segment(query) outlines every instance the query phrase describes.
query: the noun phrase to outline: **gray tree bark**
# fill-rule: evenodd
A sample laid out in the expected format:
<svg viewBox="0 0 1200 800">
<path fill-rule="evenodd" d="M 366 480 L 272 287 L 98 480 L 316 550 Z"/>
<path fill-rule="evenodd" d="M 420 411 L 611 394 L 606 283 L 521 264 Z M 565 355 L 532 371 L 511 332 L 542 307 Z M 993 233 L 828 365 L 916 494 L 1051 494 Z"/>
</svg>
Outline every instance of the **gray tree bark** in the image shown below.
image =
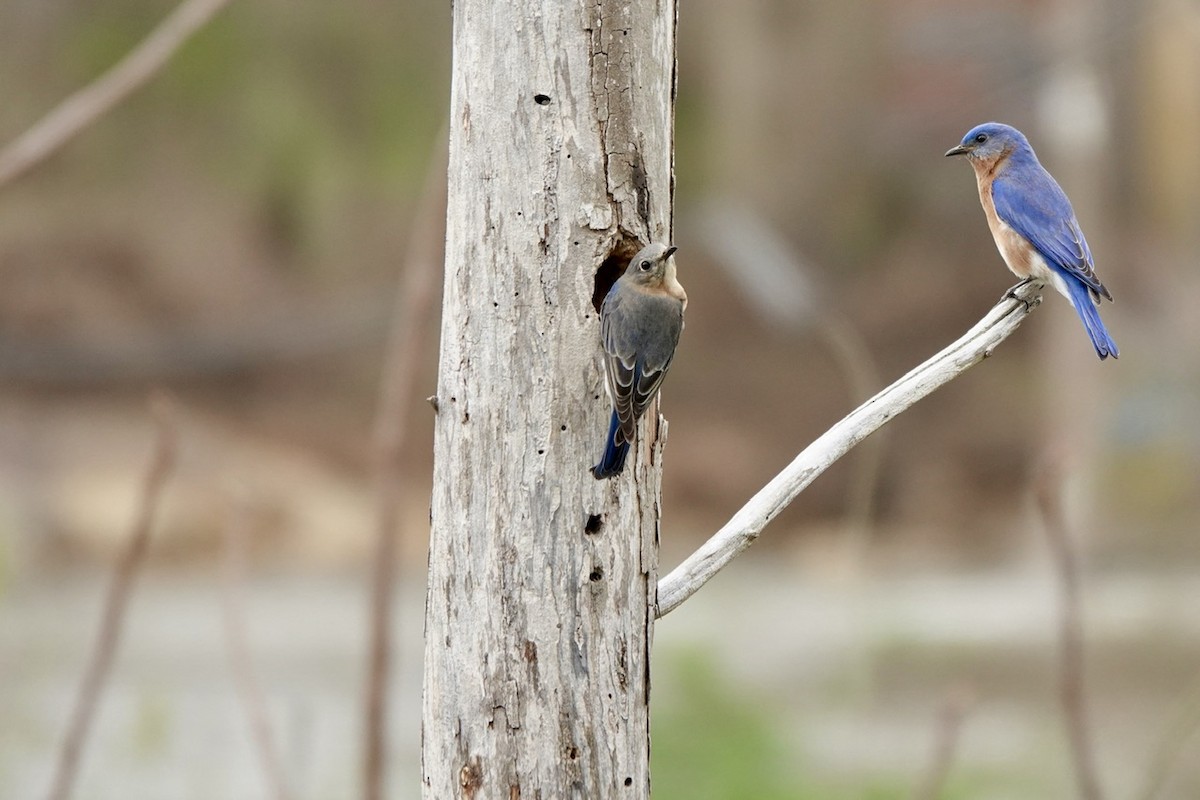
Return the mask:
<svg viewBox="0 0 1200 800">
<path fill-rule="evenodd" d="M 625 474 L 599 482 L 588 471 L 600 453 L 610 407 L 603 391 L 596 302 L 641 244 L 670 239 L 676 3 L 455 0 L 447 237 L 426 618 L 423 726 L 423 794 L 425 798 L 638 798 L 649 796 L 649 654 L 655 605 L 661 457 L 666 425 L 656 413 L 647 414 Z"/>
</svg>

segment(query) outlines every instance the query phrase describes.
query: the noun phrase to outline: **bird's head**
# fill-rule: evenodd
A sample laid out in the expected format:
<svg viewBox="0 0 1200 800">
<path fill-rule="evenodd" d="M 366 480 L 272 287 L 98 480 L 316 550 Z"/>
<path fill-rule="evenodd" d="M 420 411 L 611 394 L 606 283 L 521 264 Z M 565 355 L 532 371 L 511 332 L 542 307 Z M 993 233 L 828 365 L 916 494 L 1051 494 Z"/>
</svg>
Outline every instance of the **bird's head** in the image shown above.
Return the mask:
<svg viewBox="0 0 1200 800">
<path fill-rule="evenodd" d="M 984 164 L 993 163 L 1015 150 L 1029 148 L 1028 142 L 1021 132 L 1010 126 L 994 122 L 989 122 L 977 126 L 968 131 L 959 144 L 946 152 L 945 156 L 965 155 L 970 161 Z"/>
<path fill-rule="evenodd" d="M 626 277 L 635 282 L 647 286 L 660 286 L 668 274 L 668 267 L 677 248 L 659 243 L 651 243 L 638 252 L 631 261 L 625 273 Z M 669 272 L 673 275 L 674 271 L 672 268 Z"/>
</svg>

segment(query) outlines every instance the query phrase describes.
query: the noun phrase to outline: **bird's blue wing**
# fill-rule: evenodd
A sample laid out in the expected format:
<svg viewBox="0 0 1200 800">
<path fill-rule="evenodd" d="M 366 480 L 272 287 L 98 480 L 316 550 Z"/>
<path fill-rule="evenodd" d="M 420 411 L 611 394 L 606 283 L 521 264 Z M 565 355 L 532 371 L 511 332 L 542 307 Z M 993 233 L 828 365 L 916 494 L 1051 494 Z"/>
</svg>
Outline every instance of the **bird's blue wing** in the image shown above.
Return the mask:
<svg viewBox="0 0 1200 800">
<path fill-rule="evenodd" d="M 1001 172 L 992 184 L 992 197 L 998 217 L 1031 243 L 1051 267 L 1056 267 L 1080 281 L 1096 296 L 1112 297 L 1096 275 L 1091 252 L 1068 199 L 1053 177 L 1038 164 L 1022 164 Z"/>
</svg>

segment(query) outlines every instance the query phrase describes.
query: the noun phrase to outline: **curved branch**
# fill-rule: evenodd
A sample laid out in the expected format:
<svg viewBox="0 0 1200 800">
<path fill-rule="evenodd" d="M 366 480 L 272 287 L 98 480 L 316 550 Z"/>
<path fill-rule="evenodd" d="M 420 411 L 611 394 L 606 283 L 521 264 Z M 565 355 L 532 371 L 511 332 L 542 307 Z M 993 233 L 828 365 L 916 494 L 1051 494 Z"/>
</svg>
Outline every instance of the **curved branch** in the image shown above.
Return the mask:
<svg viewBox="0 0 1200 800">
<path fill-rule="evenodd" d="M 681 564 L 659 582 L 657 615 L 661 617 L 675 609 L 739 554 L 752 544 L 767 524 L 819 475 L 862 440 L 917 402 L 986 357 L 1015 330 L 1041 300 L 1041 286 L 1028 283 L 993 307 L 984 318 L 958 340 L 873 397 L 835 425 L 801 452 L 786 468 L 766 485 L 715 534 Z"/>
</svg>

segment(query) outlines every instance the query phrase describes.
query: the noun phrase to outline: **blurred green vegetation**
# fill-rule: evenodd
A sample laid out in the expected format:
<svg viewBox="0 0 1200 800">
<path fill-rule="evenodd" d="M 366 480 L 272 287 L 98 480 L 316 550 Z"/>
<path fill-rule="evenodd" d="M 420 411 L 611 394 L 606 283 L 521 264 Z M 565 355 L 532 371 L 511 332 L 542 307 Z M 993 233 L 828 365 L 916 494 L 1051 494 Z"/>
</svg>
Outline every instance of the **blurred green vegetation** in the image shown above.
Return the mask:
<svg viewBox="0 0 1200 800">
<path fill-rule="evenodd" d="M 670 692 L 656 694 L 652 707 L 652 783 L 656 800 L 814 800 L 896 800 L 909 797 L 924 765 L 916 764 L 911 775 L 867 774 L 844 776 L 824 772 L 796 754 L 799 749 L 783 727 L 777 706 L 770 698 L 756 697 L 721 676 L 711 656 L 699 650 L 673 653 L 657 664 L 656 684 L 671 683 Z M 964 783 L 954 779 L 941 795 L 944 800 L 969 796 Z"/>
<path fill-rule="evenodd" d="M 655 679 L 673 684 L 665 705 L 656 698 L 652 710 L 652 781 L 656 798 L 689 798 L 693 800 L 720 800 L 753 797 L 763 800 L 789 800 L 806 795 L 796 794 L 795 783 L 801 771 L 786 759 L 787 750 L 776 722 L 739 696 L 739 690 L 720 678 L 710 658 L 699 652 L 678 654 Z"/>
<path fill-rule="evenodd" d="M 449 11 L 436 3 L 381 3 L 363 1 L 328 5 L 233 2 L 190 39 L 155 77 L 30 177 L 30 183 L 53 180 L 62 168 L 100 193 L 116 207 L 136 208 L 166 190 L 186 194 L 202 214 L 204 201 L 236 209 L 258 229 L 260 239 L 276 265 L 308 275 L 378 269 L 381 253 L 396 250 L 388 232 L 404 228 L 444 120 L 449 69 Z M 63 14 L 50 25 L 37 25 L 35 12 L 12 11 L 11 32 L 28 25 L 39 50 L 53 54 L 45 70 L 30 70 L 33 56 L 0 58 L 0 86 L 19 86 L 21 92 L 0 121 L 0 139 L 13 137 L 70 93 L 86 85 L 123 58 L 172 9 L 146 0 L 117 0 L 100 10 Z M 76 225 L 80 212 L 64 214 Z M 10 33 L 0 40 L 22 43 Z"/>
<path fill-rule="evenodd" d="M 933 755 L 937 707 L 929 707 L 929 727 L 910 734 L 928 742 L 930 753 L 901 770 L 862 765 L 847 771 L 804 755 L 804 741 L 820 740 L 820 720 L 794 722 L 795 698 L 765 696 L 761 687 L 748 688 L 724 676 L 711 652 L 687 648 L 655 655 L 655 686 L 652 704 L 652 788 L 657 800 L 908 800 L 926 778 Z M 952 762 L 938 796 L 939 800 L 964 800 L 983 797 L 1046 797 L 1047 785 L 1069 780 L 1069 759 L 1059 726 L 1047 725 L 1021 758 L 1005 764 Z M 862 708 L 863 702 L 849 703 L 843 698 L 835 701 L 844 715 L 846 705 Z M 968 736 L 971 719 L 969 714 L 959 737 Z M 830 703 L 830 698 L 815 690 L 823 699 L 818 705 Z M 939 657 L 930 651 L 928 658 L 935 661 Z"/>
<path fill-rule="evenodd" d="M 211 168 L 231 179 L 255 181 L 290 159 L 334 160 L 358 180 L 404 184 L 420 179 L 430 144 L 441 127 L 449 72 L 448 13 L 430 4 L 346 3 L 324 6 L 234 2 L 195 35 L 150 83 L 101 124 L 122 131 L 126 153 L 136 158 L 163 128 L 186 140 Z M 163 16 L 164 6 L 144 0 L 124 0 L 100 15 L 83 14 L 66 18 L 56 34 L 61 48 L 63 90 L 87 84 L 129 52 Z"/>
</svg>

